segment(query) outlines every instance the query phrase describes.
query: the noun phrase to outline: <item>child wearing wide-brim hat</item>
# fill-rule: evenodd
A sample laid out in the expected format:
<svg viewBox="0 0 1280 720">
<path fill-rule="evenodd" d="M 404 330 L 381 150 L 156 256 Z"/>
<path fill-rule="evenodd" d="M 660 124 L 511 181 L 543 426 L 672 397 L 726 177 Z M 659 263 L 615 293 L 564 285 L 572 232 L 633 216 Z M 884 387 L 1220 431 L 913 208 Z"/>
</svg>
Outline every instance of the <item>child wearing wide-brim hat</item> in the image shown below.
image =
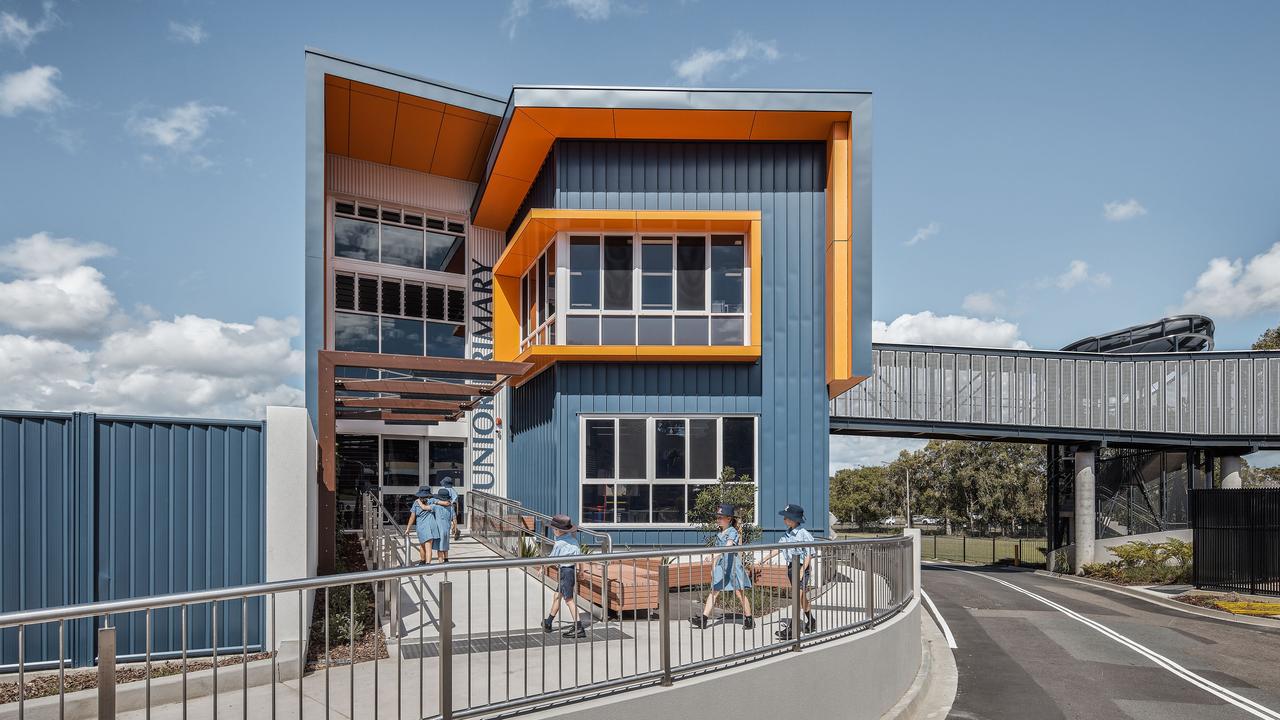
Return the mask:
<svg viewBox="0 0 1280 720">
<path fill-rule="evenodd" d="M 799 545 L 794 549 L 774 550 L 761 561 L 765 564 L 780 555 L 788 567 L 787 576 L 794 593 L 798 591 L 801 609 L 805 616 L 801 632 L 813 632 L 817 624 L 807 593 L 810 577 L 810 567 L 814 552 L 812 545 L 814 541 L 812 534 L 804 527 L 805 515 L 803 507 L 795 504 L 787 504 L 779 513 L 788 529 L 778 539 L 779 543 L 793 543 Z M 792 639 L 796 623 L 794 618 L 791 622 L 784 621 L 784 627 L 775 634 L 782 639 Z M 793 558 L 800 558 L 801 565 L 798 577 L 791 565 Z"/>
<path fill-rule="evenodd" d="M 452 505 L 456 496 L 452 494 L 450 489 L 443 487 L 436 491 L 431 501 L 432 510 L 435 516 L 438 533 L 433 539 L 434 545 L 441 562 L 447 562 L 453 516 Z"/>
<path fill-rule="evenodd" d="M 553 594 L 549 615 L 541 622 L 544 632 L 551 633 L 562 603 L 574 614 L 572 605 L 576 590 L 576 565 L 572 563 L 558 565 L 558 576 L 557 591 Z M 563 558 L 581 555 L 581 551 L 576 541 L 569 538 L 578 529 L 567 515 L 557 513 L 548 523 L 556 538 L 550 557 L 555 558 Z M 580 638 L 586 635 L 585 624 L 575 618 L 573 624 L 561 634 L 565 637 Z"/>
<path fill-rule="evenodd" d="M 439 535 L 438 519 L 433 507 L 432 492 L 429 487 L 420 487 L 416 494 L 416 499 L 411 506 L 409 519 L 405 531 L 406 535 L 416 534 L 420 558 L 418 565 L 425 565 L 431 561 L 432 545 Z"/>
<path fill-rule="evenodd" d="M 689 621 L 696 627 L 707 628 L 711 622 L 710 615 L 715 601 L 723 591 L 733 591 L 740 602 L 744 614 L 743 629 L 752 630 L 754 625 L 750 600 L 745 591 L 753 586 L 746 573 L 740 553 L 734 552 L 724 552 L 714 560 L 711 591 L 707 596 L 702 614 L 694 617 Z M 737 509 L 733 504 L 723 503 L 717 506 L 716 517 L 716 524 L 721 528 L 715 539 L 715 547 L 737 546 L 741 544 L 741 535 L 738 528 L 739 520 Z"/>
</svg>

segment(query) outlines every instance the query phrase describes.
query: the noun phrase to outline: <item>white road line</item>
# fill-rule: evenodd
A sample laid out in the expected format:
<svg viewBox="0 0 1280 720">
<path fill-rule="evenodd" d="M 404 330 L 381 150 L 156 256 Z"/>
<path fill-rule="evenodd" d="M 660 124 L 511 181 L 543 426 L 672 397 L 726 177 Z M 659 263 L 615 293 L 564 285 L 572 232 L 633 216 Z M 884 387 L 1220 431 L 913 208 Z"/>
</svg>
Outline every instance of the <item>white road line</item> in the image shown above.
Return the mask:
<svg viewBox="0 0 1280 720">
<path fill-rule="evenodd" d="M 1002 579 L 981 573 L 964 570 L 957 571 L 979 576 L 1006 586 L 1059 611 L 1144 656 L 1171 673 L 1235 706 L 1257 717 L 1266 720 L 1280 720 L 1280 713 L 1206 679 L 1171 660 L 1101 624 L 1044 597 Z"/>
<path fill-rule="evenodd" d="M 951 649 L 957 649 L 958 646 L 949 626 L 927 592 L 921 589 L 921 596 L 926 603 L 931 613 L 939 625 Z"/>
</svg>

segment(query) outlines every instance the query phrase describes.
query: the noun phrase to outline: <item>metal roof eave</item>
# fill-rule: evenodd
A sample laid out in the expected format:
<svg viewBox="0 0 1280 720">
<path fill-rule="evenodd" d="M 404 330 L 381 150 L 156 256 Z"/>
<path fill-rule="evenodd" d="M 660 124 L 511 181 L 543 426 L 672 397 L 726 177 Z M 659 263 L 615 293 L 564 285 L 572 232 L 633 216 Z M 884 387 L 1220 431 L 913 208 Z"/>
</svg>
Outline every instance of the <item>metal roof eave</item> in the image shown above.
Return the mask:
<svg viewBox="0 0 1280 720">
<path fill-rule="evenodd" d="M 503 116 L 508 104 L 508 100 L 476 90 L 426 77 L 340 56 L 317 48 L 305 47 L 304 55 L 308 64 L 317 63 L 323 73 L 337 74 L 342 77 L 400 92 L 472 110 L 496 117 Z"/>
</svg>

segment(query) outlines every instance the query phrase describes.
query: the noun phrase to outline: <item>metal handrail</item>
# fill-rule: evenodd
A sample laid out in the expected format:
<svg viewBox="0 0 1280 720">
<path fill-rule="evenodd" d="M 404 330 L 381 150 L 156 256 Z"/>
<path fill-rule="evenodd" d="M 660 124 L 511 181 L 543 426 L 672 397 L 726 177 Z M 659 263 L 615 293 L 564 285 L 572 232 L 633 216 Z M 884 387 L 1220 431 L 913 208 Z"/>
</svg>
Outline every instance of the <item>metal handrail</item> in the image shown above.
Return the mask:
<svg viewBox="0 0 1280 720">
<path fill-rule="evenodd" d="M 543 524 L 544 528 L 549 527 L 553 517 L 528 508 L 516 501 L 486 492 L 472 489 L 469 493 L 473 512 L 477 511 L 483 503 L 496 504 L 509 511 L 509 515 L 516 517 L 517 523 L 508 519 L 508 513 L 499 513 L 485 512 L 486 515 L 510 529 L 541 542 L 550 543 L 551 539 L 538 532 L 536 522 L 534 528 L 526 528 L 519 524 L 520 517 L 530 517 Z M 579 535 L 594 539 L 605 554 L 613 550 L 612 537 L 607 533 L 578 526 L 576 531 Z M 477 529 L 473 524 L 472 533 L 483 542 L 487 540 L 483 535 L 483 528 Z"/>
</svg>

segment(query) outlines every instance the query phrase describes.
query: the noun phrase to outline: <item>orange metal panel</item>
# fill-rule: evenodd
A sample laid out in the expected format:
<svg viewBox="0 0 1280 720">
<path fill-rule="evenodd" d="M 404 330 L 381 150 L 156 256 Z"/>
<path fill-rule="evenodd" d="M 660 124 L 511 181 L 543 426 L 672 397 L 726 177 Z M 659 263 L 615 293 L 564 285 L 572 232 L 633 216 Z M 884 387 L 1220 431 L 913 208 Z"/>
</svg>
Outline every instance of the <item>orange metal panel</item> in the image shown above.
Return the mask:
<svg viewBox="0 0 1280 720">
<path fill-rule="evenodd" d="M 517 112 L 526 114 L 554 136 L 562 138 L 614 138 L 614 127 L 613 110 L 606 108 L 520 108 Z"/>
<path fill-rule="evenodd" d="M 325 148 L 327 153 L 347 155 L 349 147 L 350 99 L 350 91 L 345 86 L 326 83 L 325 91 Z M 325 76 L 327 80 L 333 76 Z"/>
<path fill-rule="evenodd" d="M 618 109 L 613 111 L 616 137 L 631 139 L 725 140 L 742 140 L 749 139 L 755 112 L 731 110 L 678 110 Z"/>
<path fill-rule="evenodd" d="M 520 293 L 520 281 L 519 277 L 500 276 L 495 273 L 493 277 L 493 359 L 499 361 L 513 361 L 519 353 L 519 332 L 518 309 Z"/>
<path fill-rule="evenodd" d="M 478 184 L 483 178 L 489 153 L 499 126 L 499 119 L 491 118 L 486 125 L 475 155 L 468 180 Z"/>
<path fill-rule="evenodd" d="M 849 112 L 839 112 L 757 111 L 751 131 L 751 140 L 825 140 L 829 137 L 831 124 L 842 120 L 848 122 Z"/>
<path fill-rule="evenodd" d="M 324 76 L 326 86 L 330 86 L 350 89 L 350 80 L 342 77 L 329 74 Z"/>
<path fill-rule="evenodd" d="M 349 145 L 349 155 L 357 158 L 385 164 L 390 163 L 393 133 L 395 122 L 397 101 L 383 96 L 369 94 L 352 89 L 351 98 Z"/>
<path fill-rule="evenodd" d="M 350 83 L 352 90 L 394 101 L 398 101 L 399 97 L 399 93 L 389 89 L 352 80 Z"/>
<path fill-rule="evenodd" d="M 483 124 L 489 121 L 493 116 L 477 111 L 453 105 L 445 105 L 445 112 L 450 115 L 471 120 Z"/>
<path fill-rule="evenodd" d="M 409 94 L 403 93 L 399 93 L 398 98 L 400 103 L 435 111 L 444 112 L 447 105 L 441 102 L 424 98 Z"/>
<path fill-rule="evenodd" d="M 750 291 L 751 295 L 751 344 L 758 347 L 762 344 L 762 223 L 760 219 L 754 219 L 750 224 L 748 239 L 748 254 L 751 277 Z"/>
<path fill-rule="evenodd" d="M 486 186 L 485 201 L 478 209 L 473 220 L 473 224 L 483 227 L 501 231 L 505 231 L 512 219 L 529 186 L 528 182 L 491 173 Z"/>
<path fill-rule="evenodd" d="M 442 112 L 401 101 L 398 107 L 394 131 L 394 139 L 390 161 L 394 165 L 426 173 L 430 170 L 433 156 L 443 117 Z"/>
<path fill-rule="evenodd" d="M 476 151 L 484 132 L 485 122 L 472 119 L 453 113 L 451 105 L 445 112 L 431 167 L 431 173 L 455 178 L 464 179 L 469 178 Z"/>
<path fill-rule="evenodd" d="M 503 151 L 497 159 L 492 172 L 531 183 L 535 178 L 555 138 L 522 110 L 516 110 L 508 126 Z"/>
<path fill-rule="evenodd" d="M 828 240 L 848 240 L 851 236 L 852 217 L 851 212 L 851 189 L 849 184 L 851 155 L 851 144 L 848 122 L 842 122 L 831 125 L 828 141 L 827 216 Z"/>
</svg>

